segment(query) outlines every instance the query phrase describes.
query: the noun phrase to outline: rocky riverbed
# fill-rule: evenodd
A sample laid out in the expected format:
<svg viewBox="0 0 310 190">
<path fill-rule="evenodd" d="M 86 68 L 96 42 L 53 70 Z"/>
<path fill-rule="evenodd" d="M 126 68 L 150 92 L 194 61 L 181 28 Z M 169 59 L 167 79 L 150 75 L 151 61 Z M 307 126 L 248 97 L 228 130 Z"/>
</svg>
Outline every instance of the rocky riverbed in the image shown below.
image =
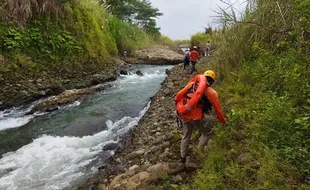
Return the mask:
<svg viewBox="0 0 310 190">
<path fill-rule="evenodd" d="M 189 74 L 187 70 L 183 70 L 183 64 L 178 64 L 174 68 L 167 72 L 168 76 L 162 84 L 162 88 L 158 92 L 152 99 L 150 107 L 147 112 L 136 127 L 131 131 L 117 144 L 108 145 L 102 150 L 115 150 L 116 154 L 98 168 L 99 172 L 95 176 L 91 178 L 83 185 L 78 189 L 157 189 L 172 188 L 190 182 L 195 170 L 200 167 L 199 161 L 189 160 L 185 166 L 176 161 L 179 159 L 179 146 L 181 135 L 181 131 L 177 126 L 175 112 L 175 104 L 172 96 L 187 83 L 189 79 L 197 73 Z M 74 68 L 65 72 L 71 73 L 72 78 L 66 79 L 69 75 L 59 76 L 56 80 L 47 73 L 43 74 L 43 78 L 22 80 L 23 76 L 19 80 L 11 81 L 6 81 L 5 90 L 2 89 L 2 96 L 13 86 L 15 96 L 11 96 L 9 100 L 9 94 L 5 95 L 6 99 L 1 99 L 2 103 L 2 109 L 9 105 L 15 105 L 10 103 L 21 97 L 21 101 L 17 101 L 17 105 L 30 100 L 34 100 L 49 95 L 59 95 L 54 98 L 39 104 L 31 110 L 30 114 L 37 111 L 52 111 L 56 107 L 83 98 L 97 90 L 103 90 L 108 87 L 91 87 L 106 81 L 115 80 L 121 69 L 128 69 L 130 63 L 157 64 L 176 64 L 181 62 L 183 57 L 180 53 L 176 52 L 170 48 L 161 46 L 157 46 L 137 51 L 132 63 L 127 58 L 123 59 L 128 62 L 118 60 L 114 60 L 115 64 L 109 68 L 92 66 L 90 70 L 77 72 L 78 68 Z M 199 72 L 201 67 L 206 62 L 202 61 L 197 66 Z M 29 88 L 29 83 L 34 84 Z M 38 93 L 42 95 L 37 96 Z"/>
<path fill-rule="evenodd" d="M 191 181 L 194 171 L 201 166 L 197 159 L 189 160 L 184 166 L 178 162 L 179 156 L 179 146 L 182 132 L 178 127 L 176 121 L 176 117 L 174 112 L 175 106 L 173 95 L 187 83 L 189 79 L 197 73 L 190 74 L 185 70 L 183 70 L 183 65 L 179 64 L 172 69 L 166 79 L 162 84 L 162 88 L 158 92 L 153 98 L 149 109 L 139 123 L 127 136 L 123 138 L 116 151 L 116 155 L 99 168 L 100 171 L 83 186 L 79 189 L 98 189 L 102 190 L 121 189 L 162 189 L 173 188 Z M 198 71 L 203 70 L 206 66 L 206 59 L 198 64 Z M 192 143 L 193 147 L 196 144 Z"/>
<path fill-rule="evenodd" d="M 178 50 L 167 46 L 162 46 L 156 45 L 143 50 L 139 50 L 131 57 L 122 58 L 123 60 L 114 58 L 104 59 L 105 58 L 91 59 L 84 62 L 56 66 L 54 65 L 49 66 L 39 72 L 38 72 L 26 67 L 18 71 L 12 71 L 9 73 L 0 73 L 0 110 L 29 103 L 42 98 L 54 95 L 59 95 L 67 90 L 88 88 L 96 85 L 102 83 L 115 80 L 120 71 L 126 71 L 130 65 L 139 63 L 146 64 L 161 64 L 163 65 L 180 63 L 182 60 L 182 56 Z M 139 75 L 143 74 L 141 71 Z"/>
</svg>

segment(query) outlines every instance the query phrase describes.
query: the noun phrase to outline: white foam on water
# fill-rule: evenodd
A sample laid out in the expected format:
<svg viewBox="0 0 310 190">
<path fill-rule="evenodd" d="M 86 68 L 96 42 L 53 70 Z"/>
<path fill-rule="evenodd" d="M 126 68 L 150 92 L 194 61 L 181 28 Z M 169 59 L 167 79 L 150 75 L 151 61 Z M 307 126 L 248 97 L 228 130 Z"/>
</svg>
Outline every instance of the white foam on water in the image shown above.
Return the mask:
<svg viewBox="0 0 310 190">
<path fill-rule="evenodd" d="M 66 108 L 70 108 L 77 107 L 82 103 L 80 101 L 76 101 L 72 103 L 62 107 Z"/>
<path fill-rule="evenodd" d="M 125 117 L 114 123 L 111 121 L 107 121 L 108 130 L 96 134 L 92 136 L 77 137 L 42 136 L 36 139 L 31 143 L 22 147 L 16 151 L 7 153 L 0 159 L 0 190 L 30 190 L 34 189 L 39 190 L 56 190 L 71 187 L 73 182 L 79 179 L 83 176 L 93 172 L 96 170 L 87 167 L 92 161 L 96 160 L 104 145 L 116 139 L 138 123 L 141 118 L 149 107 L 150 102 L 147 107 L 141 111 L 139 115 L 135 118 Z"/>
<path fill-rule="evenodd" d="M 25 125 L 31 121 L 34 117 L 39 116 L 46 114 L 48 113 L 44 112 L 37 112 L 31 115 L 26 115 L 32 108 L 40 102 L 42 102 L 42 100 L 35 102 L 30 106 L 27 108 L 13 108 L 2 111 L 0 111 L 0 131 L 12 128 L 17 128 Z M 62 107 L 64 108 L 64 109 L 76 107 L 80 105 L 81 103 L 80 101 L 76 101 L 71 104 Z"/>
<path fill-rule="evenodd" d="M 0 111 L 0 131 L 3 130 L 5 130 L 11 128 L 16 128 L 24 125 L 31 121 L 34 117 L 36 115 L 24 115 L 32 109 L 36 102 L 35 103 L 27 108 L 13 108 L 2 111 Z"/>
<path fill-rule="evenodd" d="M 0 131 L 3 130 L 5 130 L 11 128 L 15 128 L 20 127 L 30 122 L 34 117 L 34 115 L 26 115 L 28 116 L 18 117 L 10 117 L 3 119 L 0 120 Z"/>
<path fill-rule="evenodd" d="M 153 79 L 157 78 L 161 78 L 166 76 L 167 75 L 159 70 L 156 70 L 156 71 L 152 73 L 144 72 L 142 73 L 145 75 L 141 76 L 135 74 L 129 75 L 122 75 L 123 78 L 120 80 L 119 81 L 119 82 L 124 84 L 129 83 L 139 83 L 144 82 L 146 83 Z"/>
</svg>

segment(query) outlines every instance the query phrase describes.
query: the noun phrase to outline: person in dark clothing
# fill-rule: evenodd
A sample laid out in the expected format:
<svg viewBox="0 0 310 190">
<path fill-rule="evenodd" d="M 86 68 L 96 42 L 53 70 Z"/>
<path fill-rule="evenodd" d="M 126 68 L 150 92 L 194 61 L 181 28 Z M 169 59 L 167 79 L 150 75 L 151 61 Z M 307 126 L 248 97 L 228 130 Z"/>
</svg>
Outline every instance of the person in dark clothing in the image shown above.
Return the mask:
<svg viewBox="0 0 310 190">
<path fill-rule="evenodd" d="M 190 62 L 190 58 L 189 53 L 190 53 L 190 49 L 188 49 L 190 48 L 186 49 L 184 56 L 183 63 L 184 61 L 184 69 L 188 66 Z"/>
</svg>

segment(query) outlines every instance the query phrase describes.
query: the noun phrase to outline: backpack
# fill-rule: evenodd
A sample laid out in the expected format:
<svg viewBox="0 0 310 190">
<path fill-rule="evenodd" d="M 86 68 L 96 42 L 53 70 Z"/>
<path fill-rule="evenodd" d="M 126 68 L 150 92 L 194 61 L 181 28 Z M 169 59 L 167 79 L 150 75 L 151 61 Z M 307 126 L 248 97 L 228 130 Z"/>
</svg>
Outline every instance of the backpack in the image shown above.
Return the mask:
<svg viewBox="0 0 310 190">
<path fill-rule="evenodd" d="M 209 100 L 205 94 L 204 93 L 198 102 L 197 105 L 200 105 L 202 108 L 202 112 L 208 114 L 212 109 L 212 105 Z M 198 82 L 194 82 L 190 88 L 187 91 L 185 95 L 186 99 L 183 99 L 183 104 L 186 104 L 188 99 L 189 101 L 191 98 L 191 94 L 192 94 L 196 91 L 198 86 Z M 180 115 L 177 110 L 176 112 L 176 119 L 177 125 L 181 130 L 183 127 L 183 123 Z"/>
<path fill-rule="evenodd" d="M 212 105 L 209 100 L 205 94 L 204 93 L 198 102 L 197 105 L 203 106 L 202 107 L 203 114 L 204 113 L 209 113 L 212 109 Z M 194 93 L 196 90 L 198 86 L 198 82 L 195 82 L 187 91 L 186 95 L 186 99 L 191 99 L 191 95 L 190 94 Z"/>
<path fill-rule="evenodd" d="M 190 61 L 189 53 L 188 55 L 187 53 L 184 57 L 184 61 L 183 59 L 184 63 L 189 63 Z"/>
</svg>

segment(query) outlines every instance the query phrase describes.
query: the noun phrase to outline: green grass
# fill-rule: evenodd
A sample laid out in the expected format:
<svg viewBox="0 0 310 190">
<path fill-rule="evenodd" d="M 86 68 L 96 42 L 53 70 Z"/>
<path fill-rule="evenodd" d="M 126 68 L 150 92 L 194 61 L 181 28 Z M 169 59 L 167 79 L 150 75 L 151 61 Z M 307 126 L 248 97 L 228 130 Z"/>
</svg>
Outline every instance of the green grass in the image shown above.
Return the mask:
<svg viewBox="0 0 310 190">
<path fill-rule="evenodd" d="M 309 138 L 310 130 L 310 75 L 309 42 L 310 38 L 304 35 L 310 28 L 307 14 L 310 2 L 306 0 L 294 1 L 287 5 L 282 1 L 276 1 L 256 0 L 256 9 L 248 10 L 239 23 L 234 23 L 226 16 L 226 31 L 212 32 L 212 40 L 217 49 L 209 67 L 205 64 L 197 65 L 200 73 L 209 68 L 215 70 L 218 76 L 217 90 L 229 121 L 227 127 L 218 126 L 213 137 L 213 143 L 204 159 L 205 164 L 202 170 L 197 173 L 193 183 L 182 187 L 186 189 L 310 189 L 310 160 L 310 142 Z M 250 159 L 244 163 L 240 163 L 240 158 L 245 155 Z M 281 11 L 285 11 L 286 15 L 281 15 Z M 260 27 L 260 23 L 266 27 Z M 263 15 L 272 15 L 267 17 Z"/>
</svg>

